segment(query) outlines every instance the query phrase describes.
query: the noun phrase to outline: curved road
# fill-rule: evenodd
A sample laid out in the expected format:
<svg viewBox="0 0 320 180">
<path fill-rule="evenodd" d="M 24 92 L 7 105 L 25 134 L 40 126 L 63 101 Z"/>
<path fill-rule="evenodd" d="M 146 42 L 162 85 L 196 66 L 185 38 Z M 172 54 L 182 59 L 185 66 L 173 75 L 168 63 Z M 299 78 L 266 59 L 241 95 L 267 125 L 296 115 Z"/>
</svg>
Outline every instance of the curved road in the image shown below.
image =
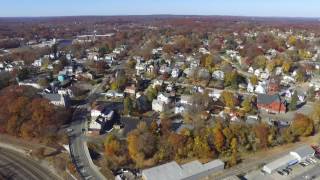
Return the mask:
<svg viewBox="0 0 320 180">
<path fill-rule="evenodd" d="M 87 117 L 89 105 L 96 97 L 96 92 L 101 90 L 102 85 L 105 83 L 105 79 L 104 81 L 93 88 L 90 92 L 85 102 L 85 104 L 77 106 L 77 107 L 73 114 L 72 121 L 70 128 L 74 130 L 69 134 L 69 142 L 70 154 L 73 161 L 79 173 L 83 179 L 98 180 L 102 180 L 106 179 L 99 170 L 97 166 L 95 166 L 90 156 L 86 140 L 85 141 L 85 136 L 87 129 Z"/>
<path fill-rule="evenodd" d="M 0 148 L 0 179 L 13 180 L 57 180 L 61 179 L 59 178 L 54 175 L 48 170 L 40 165 L 35 161 L 26 157 L 23 155 L 19 153 L 8 150 L 9 149 Z"/>
</svg>

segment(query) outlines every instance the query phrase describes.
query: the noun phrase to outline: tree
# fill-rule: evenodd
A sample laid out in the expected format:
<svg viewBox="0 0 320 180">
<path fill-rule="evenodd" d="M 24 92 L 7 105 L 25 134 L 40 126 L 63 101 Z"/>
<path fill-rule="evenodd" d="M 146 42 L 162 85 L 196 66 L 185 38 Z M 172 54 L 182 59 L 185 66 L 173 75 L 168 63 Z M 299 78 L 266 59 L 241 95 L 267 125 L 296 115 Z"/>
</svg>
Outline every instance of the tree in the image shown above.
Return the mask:
<svg viewBox="0 0 320 180">
<path fill-rule="evenodd" d="M 298 98 L 297 91 L 294 91 L 294 92 L 291 98 L 291 101 L 289 105 L 289 110 L 292 111 L 293 111 L 297 109 Z"/>
<path fill-rule="evenodd" d="M 154 88 L 150 86 L 147 90 L 146 95 L 149 102 L 150 102 L 154 101 L 152 100 L 156 98 L 158 93 L 157 89 Z"/>
<path fill-rule="evenodd" d="M 283 72 L 286 73 L 288 73 L 290 71 L 292 64 L 292 62 L 291 62 L 287 60 L 288 61 L 283 62 L 282 69 L 283 67 Z"/>
<path fill-rule="evenodd" d="M 261 55 L 259 56 L 257 56 L 254 60 L 254 64 L 256 68 L 258 68 L 265 69 L 267 61 L 267 58 L 265 56 Z"/>
<path fill-rule="evenodd" d="M 105 152 L 107 156 L 112 156 L 117 155 L 120 149 L 120 143 L 116 138 L 114 135 L 108 134 L 104 142 L 104 146 Z"/>
<path fill-rule="evenodd" d="M 98 51 L 99 57 L 104 57 L 105 54 L 108 53 L 109 50 L 108 47 L 104 46 L 105 47 L 100 47 Z"/>
<path fill-rule="evenodd" d="M 41 78 L 38 80 L 38 84 L 42 87 L 47 87 L 49 84 L 48 80 L 45 78 Z"/>
<path fill-rule="evenodd" d="M 255 75 L 254 75 L 250 77 L 250 83 L 253 85 L 258 85 L 259 80 L 257 76 Z"/>
<path fill-rule="evenodd" d="M 262 123 L 257 125 L 253 128 L 256 138 L 258 139 L 258 147 L 263 148 L 267 148 L 268 146 L 268 138 L 269 128 L 266 124 Z"/>
<path fill-rule="evenodd" d="M 198 136 L 197 135 L 194 139 L 194 144 L 193 151 L 196 155 L 198 158 L 202 158 L 206 159 L 210 157 L 210 148 L 207 142 L 206 138 Z"/>
<path fill-rule="evenodd" d="M 233 93 L 228 91 L 223 91 L 221 95 L 222 100 L 225 104 L 226 106 L 230 108 L 234 108 L 236 106 L 237 102 L 236 98 L 235 98 Z"/>
<path fill-rule="evenodd" d="M 138 128 L 130 132 L 127 139 L 128 147 L 129 154 L 132 159 L 136 163 L 137 167 L 143 167 L 144 163 L 145 160 L 150 158 L 156 153 L 157 147 L 157 139 L 155 135 L 149 131 L 145 122 L 141 122 L 138 126 Z"/>
<path fill-rule="evenodd" d="M 232 138 L 230 145 L 231 143 L 231 149 L 233 153 L 237 152 L 238 150 L 238 142 L 236 138 Z"/>
<path fill-rule="evenodd" d="M 314 130 L 314 124 L 312 120 L 308 117 L 302 114 L 296 113 L 298 114 L 295 114 L 293 121 L 290 127 L 294 135 L 299 136 L 307 136 L 312 135 L 312 134 Z"/>
<path fill-rule="evenodd" d="M 30 70 L 26 68 L 22 68 L 22 69 L 18 71 L 17 77 L 20 79 L 18 80 L 22 80 L 27 79 L 30 74 Z"/>
<path fill-rule="evenodd" d="M 299 70 L 296 75 L 296 80 L 299 82 L 304 82 L 305 80 L 305 74 L 300 70 Z"/>
<path fill-rule="evenodd" d="M 222 129 L 216 128 L 214 128 L 213 131 L 213 142 L 216 149 L 220 154 L 223 151 L 225 143 L 225 138 L 221 130 Z"/>
<path fill-rule="evenodd" d="M 126 98 L 125 96 L 124 103 L 124 114 L 126 115 L 130 115 L 132 113 L 133 109 L 133 103 L 131 98 L 127 96 Z"/>
<path fill-rule="evenodd" d="M 316 128 L 316 130 L 318 130 L 320 123 L 320 102 L 315 102 L 317 103 L 313 106 L 313 110 L 311 116 L 312 119 Z"/>
<path fill-rule="evenodd" d="M 252 109 L 252 103 L 251 98 L 246 98 L 241 104 L 242 107 L 245 112 L 246 113 L 250 112 Z"/>
<path fill-rule="evenodd" d="M 270 61 L 272 62 L 268 62 L 266 66 L 268 67 L 266 67 L 269 72 L 272 72 L 274 69 L 275 65 L 276 65 L 274 61 Z"/>
<path fill-rule="evenodd" d="M 232 88 L 236 89 L 238 85 L 237 79 L 238 77 L 238 73 L 235 71 L 231 71 L 233 72 L 227 72 L 225 73 L 224 82 L 224 86 L 232 86 Z"/>
</svg>

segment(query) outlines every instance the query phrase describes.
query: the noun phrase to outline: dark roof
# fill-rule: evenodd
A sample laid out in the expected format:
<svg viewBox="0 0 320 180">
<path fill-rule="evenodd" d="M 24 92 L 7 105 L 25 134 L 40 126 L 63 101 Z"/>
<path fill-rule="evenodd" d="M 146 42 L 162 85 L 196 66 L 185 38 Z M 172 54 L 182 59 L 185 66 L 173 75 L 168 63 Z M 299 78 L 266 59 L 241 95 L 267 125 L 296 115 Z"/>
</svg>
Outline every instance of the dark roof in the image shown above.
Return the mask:
<svg viewBox="0 0 320 180">
<path fill-rule="evenodd" d="M 277 94 L 272 95 L 264 94 L 258 94 L 257 101 L 258 104 L 270 104 L 274 102 L 278 102 L 280 103 L 281 101 L 280 96 Z"/>
<path fill-rule="evenodd" d="M 61 95 L 59 94 L 43 94 L 43 97 L 49 100 L 50 101 L 60 101 L 61 99 Z"/>
</svg>

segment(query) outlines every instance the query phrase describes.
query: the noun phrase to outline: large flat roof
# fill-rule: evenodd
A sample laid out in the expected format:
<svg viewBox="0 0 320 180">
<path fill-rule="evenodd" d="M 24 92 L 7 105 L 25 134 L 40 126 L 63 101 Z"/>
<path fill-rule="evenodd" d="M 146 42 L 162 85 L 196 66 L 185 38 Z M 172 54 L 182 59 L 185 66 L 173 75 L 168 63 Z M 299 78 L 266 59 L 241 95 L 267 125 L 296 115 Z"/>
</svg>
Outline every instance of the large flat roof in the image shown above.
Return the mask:
<svg viewBox="0 0 320 180">
<path fill-rule="evenodd" d="M 290 154 L 289 154 L 287 155 L 286 155 L 265 165 L 264 168 L 266 167 L 267 168 L 271 170 L 272 171 L 277 169 L 283 167 L 287 166 L 290 162 L 295 161 L 298 159 L 294 156 Z"/>
<path fill-rule="evenodd" d="M 218 168 L 224 168 L 224 164 L 225 163 L 220 160 L 215 160 L 210 162 L 206 164 L 203 164 L 196 160 L 182 165 L 178 165 L 175 161 L 171 162 L 158 166 L 148 169 L 142 171 L 143 178 L 147 180 L 178 180 L 187 178 L 195 175 L 199 175 L 202 173 L 217 169 Z"/>
</svg>

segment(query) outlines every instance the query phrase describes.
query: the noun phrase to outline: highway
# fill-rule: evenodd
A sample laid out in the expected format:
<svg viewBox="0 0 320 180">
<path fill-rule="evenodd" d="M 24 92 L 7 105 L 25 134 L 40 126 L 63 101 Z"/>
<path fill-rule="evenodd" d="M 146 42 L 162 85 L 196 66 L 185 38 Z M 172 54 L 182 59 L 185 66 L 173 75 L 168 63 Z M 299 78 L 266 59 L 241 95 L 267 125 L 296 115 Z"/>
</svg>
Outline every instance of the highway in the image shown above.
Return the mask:
<svg viewBox="0 0 320 180">
<path fill-rule="evenodd" d="M 0 179 L 13 180 L 58 180 L 59 178 L 54 175 L 48 170 L 40 165 L 39 164 L 39 163 L 21 154 L 7 149 L 1 148 L 0 149 Z"/>
</svg>

